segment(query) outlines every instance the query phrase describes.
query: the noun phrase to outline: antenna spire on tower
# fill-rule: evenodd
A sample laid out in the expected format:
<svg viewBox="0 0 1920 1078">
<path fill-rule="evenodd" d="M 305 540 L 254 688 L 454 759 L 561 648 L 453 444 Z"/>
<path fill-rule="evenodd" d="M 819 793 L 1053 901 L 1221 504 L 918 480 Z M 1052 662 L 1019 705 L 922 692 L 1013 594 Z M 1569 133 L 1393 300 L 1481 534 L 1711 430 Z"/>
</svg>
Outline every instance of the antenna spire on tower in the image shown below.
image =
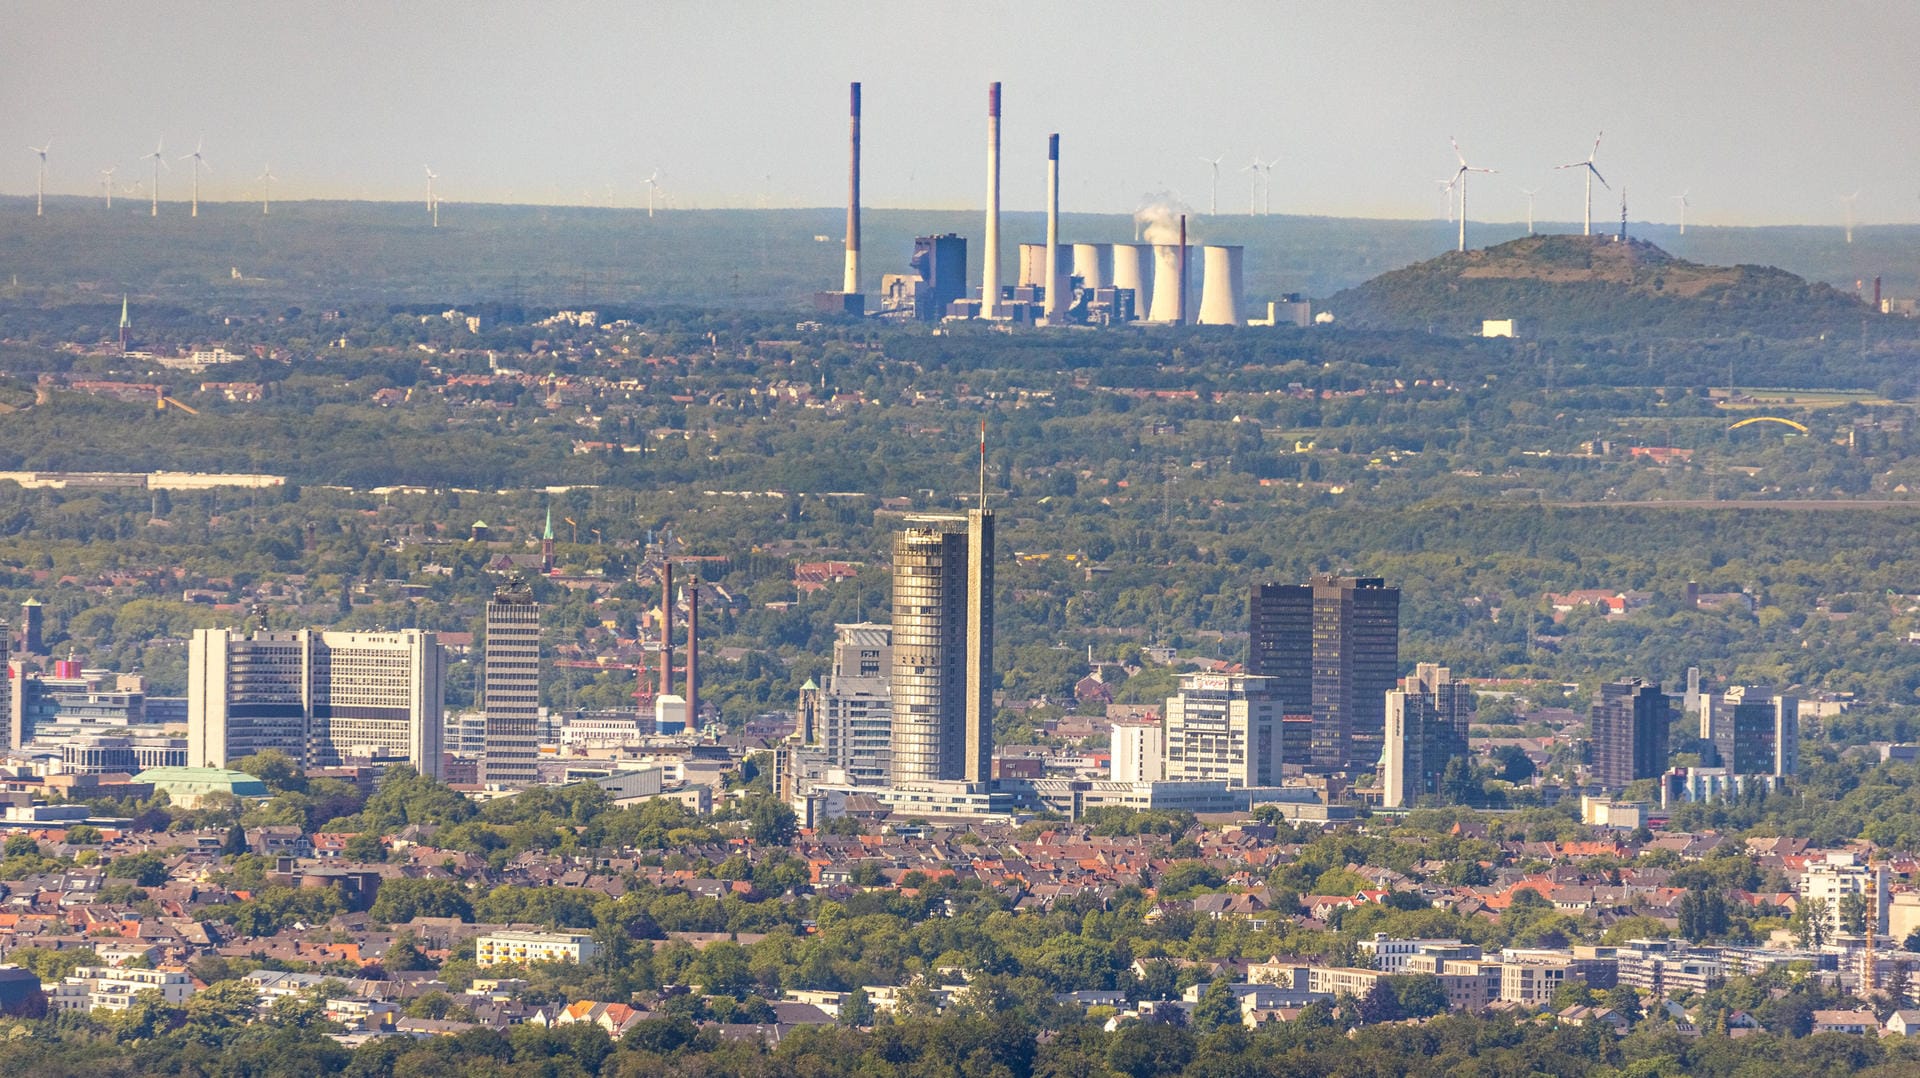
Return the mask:
<svg viewBox="0 0 1920 1078">
<path fill-rule="evenodd" d="M 979 457 L 979 479 L 978 508 L 984 511 L 986 507 L 986 420 L 982 418 L 980 424 Z"/>
</svg>

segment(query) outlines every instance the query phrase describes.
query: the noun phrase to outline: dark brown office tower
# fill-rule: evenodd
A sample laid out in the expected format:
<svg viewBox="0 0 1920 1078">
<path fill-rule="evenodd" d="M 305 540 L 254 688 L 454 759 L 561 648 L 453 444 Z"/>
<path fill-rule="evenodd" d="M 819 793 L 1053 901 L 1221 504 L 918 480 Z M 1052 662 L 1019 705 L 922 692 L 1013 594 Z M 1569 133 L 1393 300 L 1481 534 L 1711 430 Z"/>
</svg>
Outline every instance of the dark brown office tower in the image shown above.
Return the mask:
<svg viewBox="0 0 1920 1078">
<path fill-rule="evenodd" d="M 1601 685 L 1599 698 L 1590 711 L 1593 770 L 1597 784 L 1610 791 L 1619 790 L 1638 779 L 1659 777 L 1667 767 L 1671 705 L 1669 697 L 1656 686 L 1635 678 Z"/>
<path fill-rule="evenodd" d="M 1312 716 L 1311 758 L 1295 761 L 1323 770 L 1372 767 L 1379 759 L 1383 744 L 1385 693 L 1397 686 L 1399 589 L 1387 587 L 1382 579 L 1321 576 L 1304 585 L 1265 584 L 1254 587 L 1250 603 L 1250 652 L 1247 672 L 1273 678 L 1284 714 Z"/>
</svg>

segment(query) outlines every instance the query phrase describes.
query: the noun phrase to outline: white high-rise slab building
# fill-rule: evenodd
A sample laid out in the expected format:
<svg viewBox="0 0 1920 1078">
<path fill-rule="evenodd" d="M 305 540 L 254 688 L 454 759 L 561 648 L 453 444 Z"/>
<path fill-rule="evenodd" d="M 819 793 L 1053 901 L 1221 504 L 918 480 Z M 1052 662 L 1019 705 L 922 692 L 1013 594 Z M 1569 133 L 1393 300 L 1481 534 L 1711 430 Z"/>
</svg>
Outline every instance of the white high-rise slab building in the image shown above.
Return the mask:
<svg viewBox="0 0 1920 1078">
<path fill-rule="evenodd" d="M 1167 700 L 1165 711 L 1165 779 L 1173 781 L 1224 781 L 1230 787 L 1275 786 L 1281 783 L 1283 758 L 1281 706 L 1270 677 L 1250 675 L 1188 674 L 1181 677 L 1179 693 Z"/>
<path fill-rule="evenodd" d="M 1110 746 L 1111 754 L 1110 777 L 1115 782 L 1155 782 L 1165 778 L 1165 728 L 1157 721 L 1121 721 L 1111 725 Z"/>
<path fill-rule="evenodd" d="M 197 629 L 189 647 L 188 764 L 197 767 L 221 767 L 268 749 L 279 749 L 304 767 L 337 766 L 352 758 L 405 759 L 420 773 L 439 779 L 443 773 L 443 711 L 444 655 L 434 633 L 411 629 L 387 632 L 257 631 L 249 635 L 229 629 Z"/>
</svg>

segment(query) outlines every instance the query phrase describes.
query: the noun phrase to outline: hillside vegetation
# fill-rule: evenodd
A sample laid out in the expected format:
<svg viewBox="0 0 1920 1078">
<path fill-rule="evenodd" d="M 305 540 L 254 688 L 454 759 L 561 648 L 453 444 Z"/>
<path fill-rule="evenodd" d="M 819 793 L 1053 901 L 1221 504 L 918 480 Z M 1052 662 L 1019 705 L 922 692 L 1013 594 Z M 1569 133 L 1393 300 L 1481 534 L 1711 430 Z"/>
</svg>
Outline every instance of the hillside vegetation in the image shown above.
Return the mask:
<svg viewBox="0 0 1920 1078">
<path fill-rule="evenodd" d="M 1651 243 L 1603 236 L 1538 235 L 1479 250 L 1449 254 L 1387 273 L 1328 299 L 1327 306 L 1343 322 L 1368 327 L 1430 330 L 1445 333 L 1477 333 L 1482 319 L 1518 318 L 1524 335 L 1651 333 L 1675 337 L 1731 336 L 1743 333 L 1785 339 L 1802 339 L 1834 332 L 1854 332 L 1870 311 L 1852 296 L 1776 268 L 1750 265 L 1712 266 L 1679 259 Z"/>
</svg>

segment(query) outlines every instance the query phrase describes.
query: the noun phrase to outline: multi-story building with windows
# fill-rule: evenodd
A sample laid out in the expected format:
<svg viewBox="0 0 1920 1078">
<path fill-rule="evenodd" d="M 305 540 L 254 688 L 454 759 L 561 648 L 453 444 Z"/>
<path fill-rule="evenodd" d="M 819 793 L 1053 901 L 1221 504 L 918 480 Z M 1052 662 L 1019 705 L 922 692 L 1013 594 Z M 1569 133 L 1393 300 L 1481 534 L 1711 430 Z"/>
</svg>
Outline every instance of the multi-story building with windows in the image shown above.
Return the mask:
<svg viewBox="0 0 1920 1078">
<path fill-rule="evenodd" d="M 1164 776 L 1169 781 L 1221 781 L 1230 787 L 1279 786 L 1283 757 L 1280 705 L 1272 690 L 1271 679 L 1252 675 L 1189 674 L 1181 677 L 1180 692 L 1165 702 Z"/>
<path fill-rule="evenodd" d="M 1469 684 L 1452 679 L 1448 668 L 1422 662 L 1398 687 L 1385 695 L 1385 743 L 1380 776 L 1385 807 L 1412 807 L 1421 796 L 1442 794 L 1441 781 L 1450 760 L 1466 760 L 1468 749 L 1468 728 L 1478 703 Z"/>
<path fill-rule="evenodd" d="M 1254 587 L 1250 603 L 1250 649 L 1247 673 L 1274 678 L 1274 691 L 1284 716 L 1311 716 L 1311 759 L 1299 761 L 1327 771 L 1371 765 L 1379 758 L 1384 738 L 1386 692 L 1394 688 L 1399 674 L 1398 629 L 1400 592 L 1379 578 L 1321 576 L 1304 585 L 1263 584 Z"/>
<path fill-rule="evenodd" d="M 851 782 L 863 785 L 885 785 L 890 774 L 892 729 L 891 680 L 893 669 L 893 632 L 889 625 L 862 622 L 837 625 L 830 677 L 818 696 L 820 728 L 816 733 L 827 766 L 843 769 Z"/>
<path fill-rule="evenodd" d="M 536 783 L 539 746 L 540 638 L 540 609 L 527 582 L 517 578 L 497 589 L 486 607 L 482 705 L 485 727 L 479 780 L 486 786 L 501 789 L 519 789 Z"/>
<path fill-rule="evenodd" d="M 1672 711 L 1670 699 L 1659 687 L 1636 677 L 1625 681 L 1603 684 L 1590 713 L 1593 773 L 1597 784 L 1608 790 L 1616 791 L 1639 779 L 1655 778 L 1666 772 Z"/>
<path fill-rule="evenodd" d="M 506 931 L 480 935 L 476 941 L 476 965 L 482 968 L 501 965 L 528 965 L 538 963 L 583 963 L 592 961 L 598 952 L 590 934 L 582 932 L 557 932 L 551 933 Z"/>
<path fill-rule="evenodd" d="M 405 760 L 424 775 L 442 776 L 444 655 L 434 633 L 413 630 L 387 632 L 259 631 L 247 636 L 231 629 L 198 629 L 189 646 L 187 764 L 194 767 L 227 767 L 234 761 L 270 749 L 282 751 L 305 768 L 339 766 L 351 758 Z"/>
<path fill-rule="evenodd" d="M 893 545 L 890 704 L 891 709 L 890 782 L 895 789 L 935 783 L 960 783 L 983 788 L 991 782 L 994 526 L 993 512 L 980 508 L 959 516 L 910 517 L 907 528 L 896 534 Z"/>
<path fill-rule="evenodd" d="M 1700 737 L 1717 760 L 1715 766 L 1724 767 L 1734 775 L 1792 776 L 1797 772 L 1799 756 L 1799 702 L 1796 698 L 1776 695 L 1760 689 L 1734 687 L 1720 697 L 1700 696 Z"/>
</svg>

